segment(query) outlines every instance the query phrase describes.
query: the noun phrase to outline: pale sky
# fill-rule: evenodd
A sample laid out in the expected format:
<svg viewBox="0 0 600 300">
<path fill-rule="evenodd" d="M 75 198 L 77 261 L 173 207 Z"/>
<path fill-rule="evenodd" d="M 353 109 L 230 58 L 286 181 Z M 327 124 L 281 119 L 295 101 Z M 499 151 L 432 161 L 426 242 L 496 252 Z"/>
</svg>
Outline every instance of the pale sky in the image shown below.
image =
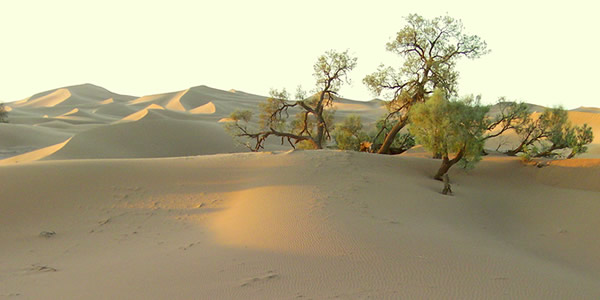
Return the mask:
<svg viewBox="0 0 600 300">
<path fill-rule="evenodd" d="M 292 92 L 299 83 L 308 90 L 314 86 L 312 67 L 318 56 L 330 49 L 346 50 L 358 58 L 358 65 L 351 74 L 352 85 L 343 87 L 342 96 L 357 100 L 368 100 L 375 98 L 362 83 L 362 78 L 375 70 L 380 63 L 395 66 L 401 65 L 402 59 L 385 51 L 385 46 L 405 24 L 404 17 L 413 12 L 429 18 L 447 14 L 463 21 L 467 33 L 479 35 L 488 43 L 491 53 L 473 61 L 465 59 L 458 61 L 460 94 L 481 94 L 485 103 L 493 103 L 501 96 L 547 106 L 562 105 L 568 109 L 580 106 L 600 106 L 600 96 L 593 91 L 598 80 L 600 44 L 598 31 L 600 27 L 600 4 L 591 1 L 380 1 L 374 0 L 353 4 L 348 1 L 269 1 L 265 0 L 243 1 L 150 1 L 19 0 L 0 2 L 0 22 L 2 47 L 0 58 L 0 101 L 8 102 L 25 98 L 42 91 L 83 83 L 93 83 L 117 93 L 139 96 L 176 91 L 199 85 L 206 85 L 224 90 L 235 89 L 266 96 L 271 88 L 286 88 Z"/>
</svg>

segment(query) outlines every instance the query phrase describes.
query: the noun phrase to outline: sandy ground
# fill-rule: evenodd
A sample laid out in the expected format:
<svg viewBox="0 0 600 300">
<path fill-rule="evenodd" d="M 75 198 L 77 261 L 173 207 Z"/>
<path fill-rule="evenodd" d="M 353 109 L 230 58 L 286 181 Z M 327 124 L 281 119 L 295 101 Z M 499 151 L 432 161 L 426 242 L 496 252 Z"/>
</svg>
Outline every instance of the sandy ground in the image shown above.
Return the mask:
<svg viewBox="0 0 600 300">
<path fill-rule="evenodd" d="M 544 168 L 524 164 L 517 158 L 490 154 L 473 170 L 451 169 L 454 196 L 441 195 L 442 183 L 430 179 L 440 163 L 418 148 L 404 155 L 390 156 L 329 150 L 246 153 L 227 136 L 218 122 L 236 108 L 253 108 L 265 98 L 240 92 L 198 87 L 179 92 L 141 97 L 118 95 L 90 84 L 45 92 L 11 104 L 11 124 L 0 124 L 1 150 L 5 158 L 0 165 L 0 299 L 416 299 L 599 299 L 600 293 L 600 147 L 596 140 L 587 154 L 574 160 L 552 161 Z M 357 113 L 369 120 L 382 114 L 373 102 L 362 103 L 345 100 L 336 107 L 341 114 Z M 598 114 L 591 107 L 573 113 L 573 123 L 586 123 L 600 129 Z"/>
</svg>

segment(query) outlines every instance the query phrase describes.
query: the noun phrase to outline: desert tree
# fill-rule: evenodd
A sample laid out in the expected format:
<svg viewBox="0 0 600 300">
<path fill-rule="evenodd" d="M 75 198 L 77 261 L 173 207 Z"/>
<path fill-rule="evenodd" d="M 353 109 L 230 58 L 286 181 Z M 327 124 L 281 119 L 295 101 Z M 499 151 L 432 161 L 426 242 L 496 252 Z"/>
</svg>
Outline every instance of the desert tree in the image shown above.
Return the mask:
<svg viewBox="0 0 600 300">
<path fill-rule="evenodd" d="M 306 93 L 299 88 L 296 94 L 295 100 L 291 101 L 290 96 L 285 89 L 282 91 L 272 90 L 270 98 L 264 103 L 260 103 L 260 114 L 257 128 L 251 128 L 252 113 L 248 111 L 236 111 L 231 114 L 230 121 L 226 125 L 226 129 L 237 138 L 242 138 L 248 141 L 244 144 L 253 151 L 262 150 L 268 137 L 273 136 L 281 138 L 282 145 L 286 140 L 294 148 L 299 144 L 305 148 L 322 149 L 326 141 L 331 139 L 331 129 L 333 118 L 333 102 L 339 95 L 339 91 L 343 83 L 349 83 L 348 73 L 356 66 L 357 59 L 350 56 L 347 51 L 341 52 L 331 50 L 320 56 L 313 67 L 316 85 L 313 96 L 306 97 Z"/>
<path fill-rule="evenodd" d="M 571 151 L 566 158 L 570 159 L 579 154 L 584 153 L 588 150 L 587 145 L 593 142 L 594 138 L 592 128 L 585 124 L 582 127 L 576 126 L 572 129 L 571 134 L 565 139 L 566 143 L 566 148 L 570 148 Z"/>
<path fill-rule="evenodd" d="M 510 130 L 515 131 L 519 130 L 526 124 L 530 114 L 529 108 L 526 103 L 507 101 L 502 96 L 494 107 L 498 110 L 494 113 L 489 112 L 484 120 L 484 124 L 486 132 L 483 137 L 484 140 L 494 138 L 499 136 Z"/>
<path fill-rule="evenodd" d="M 381 148 L 385 138 L 388 134 L 391 129 L 388 125 L 389 125 L 388 119 L 389 115 L 386 115 L 380 119 L 375 123 L 375 127 L 376 131 L 370 135 L 371 139 L 371 150 L 376 151 Z M 398 154 L 402 153 L 415 146 L 415 141 L 413 136 L 408 132 L 401 132 L 396 135 L 391 144 L 388 151 L 388 154 Z"/>
<path fill-rule="evenodd" d="M 443 90 L 437 89 L 427 101 L 418 103 L 411 108 L 409 115 L 411 124 L 409 130 L 416 138 L 417 142 L 430 151 L 441 154 L 442 163 L 434 177 L 437 180 L 442 180 L 444 176 L 452 166 L 459 162 L 463 162 L 467 166 L 472 166 L 481 159 L 483 144 L 483 135 L 485 131 L 484 119 L 489 107 L 481 105 L 471 97 L 458 100 L 448 100 Z"/>
<path fill-rule="evenodd" d="M 369 136 L 367 134 L 363 129 L 363 125 L 360 116 L 356 115 L 349 115 L 340 123 L 336 124 L 332 134 L 335 140 L 338 149 L 345 150 L 350 150 L 359 151 L 361 143 L 369 140 Z"/>
<path fill-rule="evenodd" d="M 571 158 L 578 154 L 583 153 L 587 150 L 587 145 L 593 141 L 593 129 L 585 124 L 582 126 L 575 126 L 571 124 L 568 118 L 568 112 L 560 107 L 555 108 L 546 108 L 539 116 L 529 115 L 523 125 L 516 128 L 519 138 L 519 142 L 518 146 L 511 150 L 507 151 L 507 155 L 515 155 L 519 153 L 523 153 L 529 157 L 555 157 L 562 156 L 562 152 L 569 151 L 567 158 Z"/>
<path fill-rule="evenodd" d="M 8 113 L 5 107 L 4 103 L 0 103 L 0 123 L 7 123 L 8 121 Z"/>
<path fill-rule="evenodd" d="M 529 156 L 538 157 L 558 157 L 563 156 L 568 159 L 572 158 L 576 155 L 587 152 L 587 145 L 593 141 L 593 129 L 585 124 L 581 127 L 568 125 L 555 132 L 551 133 L 548 139 L 540 141 L 538 144 L 531 145 L 527 149 Z M 569 154 L 562 154 L 565 150 Z"/>
<path fill-rule="evenodd" d="M 486 43 L 479 36 L 465 34 L 462 22 L 449 16 L 443 16 L 432 19 L 426 19 L 416 14 L 410 14 L 406 19 L 408 24 L 398 32 L 395 39 L 387 44 L 387 50 L 398 55 L 403 58 L 403 64 L 397 69 L 388 66 L 380 65 L 376 72 L 366 76 L 363 81 L 374 94 L 391 97 L 391 101 L 387 106 L 389 114 L 385 121 L 385 126 L 390 128 L 378 153 L 387 154 L 396 136 L 409 120 L 408 112 L 413 104 L 424 101 L 437 89 L 442 89 L 448 96 L 456 95 L 457 87 L 458 72 L 455 68 L 458 59 L 463 58 L 475 59 L 489 52 Z"/>
</svg>

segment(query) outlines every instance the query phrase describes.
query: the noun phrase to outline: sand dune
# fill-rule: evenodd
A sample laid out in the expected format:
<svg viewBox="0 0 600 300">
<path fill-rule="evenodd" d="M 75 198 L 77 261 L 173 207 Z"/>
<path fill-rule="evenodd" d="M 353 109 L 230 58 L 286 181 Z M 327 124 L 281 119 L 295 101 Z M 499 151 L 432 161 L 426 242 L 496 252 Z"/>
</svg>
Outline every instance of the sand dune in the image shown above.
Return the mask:
<svg viewBox="0 0 600 300">
<path fill-rule="evenodd" d="M 71 86 L 39 93 L 21 101 L 14 102 L 12 106 L 25 108 L 29 107 L 35 108 L 40 107 L 53 107 L 59 105 L 77 105 L 100 104 L 107 99 L 113 99 L 113 101 L 126 101 L 136 97 L 115 94 L 101 87 L 90 84 L 83 84 L 81 85 Z"/>
<path fill-rule="evenodd" d="M 596 113 L 600 113 L 600 108 L 592 107 L 579 107 L 570 111 L 587 112 Z"/>
<path fill-rule="evenodd" d="M 128 121 L 136 121 L 140 120 L 148 115 L 150 109 L 151 110 L 156 110 L 154 109 L 164 110 L 165 108 L 159 105 L 155 104 L 150 104 L 145 108 L 131 114 L 125 117 L 124 117 L 120 120 L 121 122 Z"/>
<path fill-rule="evenodd" d="M 70 140 L 70 138 L 65 141 L 54 145 L 53 145 L 25 153 L 0 160 L 0 166 L 5 165 L 35 161 L 46 158 L 47 157 L 64 147 Z"/>
<path fill-rule="evenodd" d="M 152 105 L 156 105 L 162 107 L 173 110 L 182 111 L 187 111 L 183 106 L 180 101 L 181 97 L 189 90 L 185 90 L 179 92 L 163 94 L 154 95 L 146 96 L 130 101 L 129 104 L 141 104 L 152 103 Z"/>
<path fill-rule="evenodd" d="M 526 165 L 518 158 L 492 154 L 484 157 L 474 170 L 466 171 L 454 166 L 450 173 L 454 196 L 441 195 L 441 183 L 430 179 L 441 163 L 419 145 L 398 157 L 339 151 L 284 151 L 247 153 L 224 131 L 222 122 L 236 109 L 256 110 L 265 97 L 234 90 L 226 91 L 200 86 L 177 92 L 138 97 L 120 95 L 94 85 L 87 84 L 52 90 L 10 104 L 10 123 L 0 126 L 0 299 L 331 299 L 598 299 L 600 295 L 600 200 L 600 114 L 593 108 L 583 108 L 568 112 L 572 123 L 592 125 L 596 136 L 587 153 L 575 159 Z M 384 114 L 380 101 L 359 102 L 341 98 L 337 105 L 336 120 L 356 113 L 368 124 Z M 269 139 L 267 150 L 289 150 L 276 139 Z M 504 140 L 494 138 L 486 146 L 493 149 Z M 510 142 L 514 132 L 502 137 Z"/>
<path fill-rule="evenodd" d="M 61 142 L 65 140 L 70 136 L 69 134 L 48 128 L 37 126 L 33 126 L 14 124 L 2 124 L 0 127 L 0 136 L 2 137 L 0 141 L 0 159 L 21 154 L 27 152 Z"/>
<path fill-rule="evenodd" d="M 136 107 L 135 107 L 120 103 L 109 103 L 101 106 L 91 111 L 95 114 L 114 117 L 123 118 L 130 114 L 131 114 L 137 111 Z"/>
<path fill-rule="evenodd" d="M 63 102 L 72 96 L 69 90 L 63 88 L 55 91 L 46 95 L 36 98 L 30 99 L 22 103 L 15 103 L 14 106 L 17 107 L 52 107 Z"/>
<path fill-rule="evenodd" d="M 124 158 L 169 157 L 238 152 L 245 150 L 237 147 L 221 126 L 211 122 L 202 122 L 156 119 L 145 119 L 135 122 L 122 123 L 100 127 L 77 134 L 62 149 L 43 159 Z"/>
<path fill-rule="evenodd" d="M 185 91 L 178 92 L 165 106 L 167 109 L 179 111 L 186 111 L 186 110 L 180 101 L 182 96 L 186 94 L 189 90 L 183 90 Z"/>
<path fill-rule="evenodd" d="M 175 298 L 227 299 L 348 298 L 420 298 L 437 299 L 460 298 L 594 299 L 600 294 L 600 249 L 597 193 L 589 190 L 595 186 L 555 187 L 537 177 L 561 167 L 524 167 L 516 158 L 487 157 L 474 172 L 453 171 L 455 197 L 440 195 L 440 184 L 429 177 L 440 162 L 428 159 L 331 151 L 299 151 L 286 153 L 233 154 L 171 159 L 54 161 L 1 167 L 0 188 L 6 197 L 0 204 L 0 237 L 4 242 L 0 248 L 0 257 L 7 257 L 0 272 L 3 295 L 16 294 L 35 299 L 70 298 L 102 299 L 118 297 L 154 299 Z M 563 181 L 579 173 L 578 168 L 566 168 L 551 176 Z M 48 239 L 37 235 L 44 230 L 57 233 Z M 36 189 L 22 189 L 25 184 Z"/>
</svg>

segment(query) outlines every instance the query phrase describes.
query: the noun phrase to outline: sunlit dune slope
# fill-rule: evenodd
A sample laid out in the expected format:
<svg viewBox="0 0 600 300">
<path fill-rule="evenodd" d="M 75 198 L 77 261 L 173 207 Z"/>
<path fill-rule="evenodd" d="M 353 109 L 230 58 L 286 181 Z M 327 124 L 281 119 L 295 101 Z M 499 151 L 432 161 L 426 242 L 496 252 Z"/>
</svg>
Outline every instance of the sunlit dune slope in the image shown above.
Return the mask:
<svg viewBox="0 0 600 300">
<path fill-rule="evenodd" d="M 49 107 L 71 105 L 69 106 L 83 106 L 91 104 L 99 104 L 110 98 L 117 102 L 121 102 L 130 100 L 136 97 L 116 94 L 109 91 L 101 87 L 90 84 L 81 84 L 48 91 L 37 94 L 25 99 L 12 104 L 13 107 L 28 108 Z"/>
<path fill-rule="evenodd" d="M 594 138 L 593 143 L 600 144 L 600 112 L 587 112 L 569 111 L 569 120 L 574 124 L 580 126 L 586 124 L 592 128 L 594 132 Z"/>
</svg>

